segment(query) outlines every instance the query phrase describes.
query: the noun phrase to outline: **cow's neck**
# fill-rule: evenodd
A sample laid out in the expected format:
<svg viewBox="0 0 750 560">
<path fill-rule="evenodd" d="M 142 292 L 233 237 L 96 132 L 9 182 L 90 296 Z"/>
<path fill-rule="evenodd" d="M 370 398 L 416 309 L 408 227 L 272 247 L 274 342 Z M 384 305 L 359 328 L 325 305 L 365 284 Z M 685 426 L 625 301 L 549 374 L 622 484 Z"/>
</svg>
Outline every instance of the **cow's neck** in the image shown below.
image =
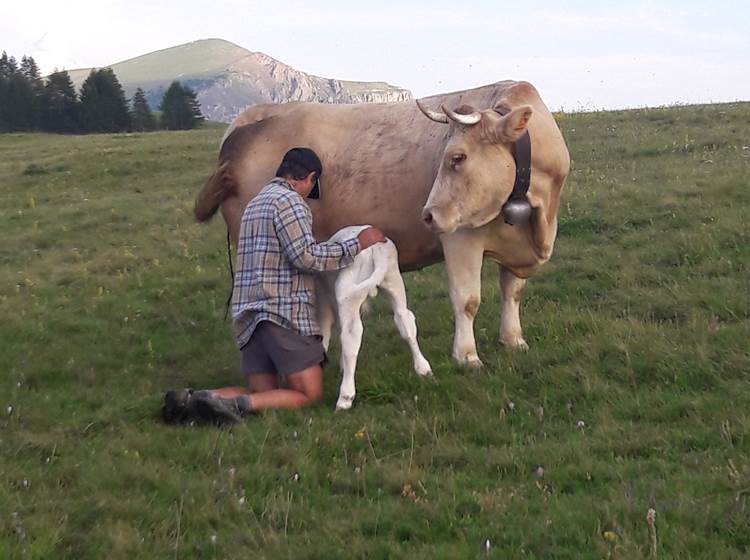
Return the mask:
<svg viewBox="0 0 750 560">
<path fill-rule="evenodd" d="M 511 152 L 515 162 L 516 170 L 515 180 L 511 193 L 503 204 L 501 212 L 505 217 L 505 222 L 513 225 L 505 211 L 511 203 L 516 204 L 524 204 L 528 205 L 527 194 L 530 185 L 531 173 L 531 145 L 529 133 L 527 129 L 522 136 L 515 142 L 511 143 Z M 499 107 L 494 110 L 502 116 L 507 115 L 511 109 L 504 107 Z"/>
</svg>

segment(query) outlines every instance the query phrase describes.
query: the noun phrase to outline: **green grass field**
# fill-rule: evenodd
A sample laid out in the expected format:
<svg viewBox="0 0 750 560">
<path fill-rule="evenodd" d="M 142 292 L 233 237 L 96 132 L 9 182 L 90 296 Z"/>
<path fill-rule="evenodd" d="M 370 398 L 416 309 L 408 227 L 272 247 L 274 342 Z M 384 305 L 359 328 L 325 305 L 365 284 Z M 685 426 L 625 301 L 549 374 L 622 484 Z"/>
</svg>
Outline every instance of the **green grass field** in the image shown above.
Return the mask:
<svg viewBox="0 0 750 560">
<path fill-rule="evenodd" d="M 221 128 L 142 135 L 55 136 L 0 135 L 0 558 L 321 558 L 650 558 L 653 554 L 646 511 L 655 509 L 657 558 L 747 558 L 750 553 L 750 239 L 747 214 L 750 207 L 750 103 L 558 116 L 574 161 L 560 210 L 560 230 L 554 257 L 527 286 L 521 315 L 530 352 L 510 353 L 497 344 L 498 310 L 496 266 L 486 263 L 476 336 L 485 369 L 479 373 L 456 367 L 450 357 L 453 328 L 445 273 L 441 264 L 406 276 L 408 295 L 418 323 L 423 351 L 433 365 L 436 383 L 422 383 L 410 370 L 410 357 L 381 301 L 366 318 L 356 406 L 350 413 L 333 413 L 339 380 L 336 349 L 328 366 L 325 404 L 305 411 L 268 413 L 230 431 L 163 425 L 156 416 L 165 388 L 237 383 L 238 358 L 223 311 L 229 285 L 223 221 L 200 227 L 192 219 L 193 196 L 215 160 Z"/>
</svg>

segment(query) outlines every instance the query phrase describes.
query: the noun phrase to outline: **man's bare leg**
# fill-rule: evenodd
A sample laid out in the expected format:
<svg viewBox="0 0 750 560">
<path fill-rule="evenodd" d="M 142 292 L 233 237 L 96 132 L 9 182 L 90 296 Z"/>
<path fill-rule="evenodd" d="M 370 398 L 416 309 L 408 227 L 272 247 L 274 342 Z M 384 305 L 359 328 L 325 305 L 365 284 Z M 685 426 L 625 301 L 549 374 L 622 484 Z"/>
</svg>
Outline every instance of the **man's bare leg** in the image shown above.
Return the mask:
<svg viewBox="0 0 750 560">
<path fill-rule="evenodd" d="M 210 390 L 208 391 L 215 397 L 225 399 L 231 399 L 239 396 L 248 395 L 254 393 L 260 393 L 278 389 L 278 375 L 270 373 L 255 373 L 247 375 L 248 383 L 248 387 L 227 387 Z"/>
<path fill-rule="evenodd" d="M 249 395 L 251 410 L 256 411 L 281 408 L 288 409 L 295 409 L 310 405 L 320 400 L 323 393 L 323 375 L 321 366 L 317 364 L 298 372 L 293 373 L 288 375 L 288 389 L 272 389 L 260 392 L 253 392 Z M 247 389 L 243 394 L 247 395 Z"/>
</svg>

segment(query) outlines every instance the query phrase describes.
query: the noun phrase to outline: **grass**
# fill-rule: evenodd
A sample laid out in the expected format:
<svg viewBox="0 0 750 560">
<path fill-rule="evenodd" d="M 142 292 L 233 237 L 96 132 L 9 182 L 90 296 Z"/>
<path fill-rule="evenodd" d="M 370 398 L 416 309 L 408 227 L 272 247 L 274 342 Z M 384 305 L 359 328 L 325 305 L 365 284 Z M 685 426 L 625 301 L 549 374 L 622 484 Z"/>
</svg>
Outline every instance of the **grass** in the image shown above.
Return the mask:
<svg viewBox="0 0 750 560">
<path fill-rule="evenodd" d="M 358 375 L 358 403 L 350 413 L 332 413 L 338 388 L 337 353 L 327 368 L 325 405 L 310 410 L 268 413 L 228 433 L 202 427 L 169 427 L 156 419 L 162 393 L 167 387 L 221 385 L 238 382 L 238 355 L 223 317 L 228 287 L 223 222 L 197 226 L 191 216 L 194 193 L 213 163 L 222 130 L 72 137 L 29 134 L 0 136 L 0 516 L 0 558 L 561 558 L 650 558 L 647 510 L 656 509 L 657 558 L 746 558 L 750 552 L 750 344 L 750 236 L 746 214 L 750 204 L 750 103 L 557 116 L 572 153 L 573 167 L 562 201 L 558 242 L 552 260 L 527 286 L 521 316 L 531 351 L 511 354 L 497 344 L 498 308 L 495 266 L 486 263 L 476 335 L 485 368 L 480 374 L 456 367 L 450 357 L 453 324 L 442 265 L 405 276 L 410 304 L 417 317 L 423 351 L 433 365 L 436 383 L 421 383 L 409 370 L 410 359 L 382 302 L 376 302 L 367 319 Z"/>
</svg>

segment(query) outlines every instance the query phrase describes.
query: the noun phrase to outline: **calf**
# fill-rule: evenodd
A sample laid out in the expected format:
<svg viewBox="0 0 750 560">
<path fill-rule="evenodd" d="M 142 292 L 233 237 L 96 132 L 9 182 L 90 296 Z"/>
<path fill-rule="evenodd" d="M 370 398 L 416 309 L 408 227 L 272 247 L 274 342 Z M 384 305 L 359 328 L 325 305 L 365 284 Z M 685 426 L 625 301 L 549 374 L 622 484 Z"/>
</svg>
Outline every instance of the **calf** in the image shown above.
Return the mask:
<svg viewBox="0 0 750 560">
<path fill-rule="evenodd" d="M 417 342 L 417 332 L 414 314 L 407 308 L 405 289 L 398 265 L 398 255 L 396 247 L 390 239 L 383 243 L 378 243 L 359 253 L 350 267 L 317 275 L 318 318 L 323 336 L 324 348 L 328 349 L 334 322 L 338 322 L 340 330 L 342 379 L 339 396 L 336 406 L 336 410 L 346 410 L 351 408 L 356 393 L 354 377 L 363 330 L 360 313 L 362 306 L 369 297 L 374 297 L 380 290 L 393 309 L 395 322 L 400 334 L 407 342 L 412 353 L 414 369 L 419 376 L 432 376 L 430 365 L 421 352 Z M 329 241 L 342 241 L 356 236 L 368 226 L 351 226 L 338 230 Z"/>
</svg>

